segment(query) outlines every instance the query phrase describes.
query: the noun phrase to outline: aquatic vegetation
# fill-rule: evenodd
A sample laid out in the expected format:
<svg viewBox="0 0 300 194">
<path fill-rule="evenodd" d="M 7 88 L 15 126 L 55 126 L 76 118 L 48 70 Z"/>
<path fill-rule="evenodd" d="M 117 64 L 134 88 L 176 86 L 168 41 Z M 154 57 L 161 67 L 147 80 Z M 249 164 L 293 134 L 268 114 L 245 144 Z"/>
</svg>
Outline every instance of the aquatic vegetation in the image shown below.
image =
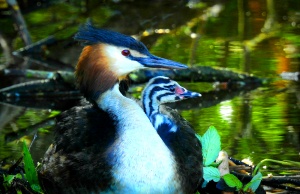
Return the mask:
<svg viewBox="0 0 300 194">
<path fill-rule="evenodd" d="M 2 184 L 4 188 L 3 189 L 0 185 L 0 191 L 4 190 L 5 192 L 8 191 L 12 192 L 13 191 L 19 193 L 43 193 L 43 192 L 39 184 L 37 173 L 32 157 L 27 146 L 25 142 L 23 142 L 23 157 L 20 158 L 6 173 L 0 174 L 0 181 L 2 175 L 3 179 L 3 183 Z M 23 159 L 24 164 L 24 168 L 20 166 L 19 165 L 22 159 Z"/>
<path fill-rule="evenodd" d="M 215 162 L 221 150 L 221 144 L 220 137 L 215 127 L 211 126 L 205 133 L 202 137 L 198 134 L 197 136 L 199 140 L 202 144 L 203 160 L 204 167 L 203 168 L 203 174 L 204 182 L 202 187 L 206 187 L 207 183 L 210 181 L 219 182 L 222 178 L 226 184 L 225 186 L 221 184 L 217 184 L 217 187 L 221 190 L 225 190 L 229 187 L 234 188 L 240 192 L 247 192 L 254 193 L 259 186 L 262 179 L 262 175 L 259 171 L 251 180 L 251 181 L 244 185 L 235 175 L 231 174 L 226 174 L 222 176 L 218 168 L 217 168 L 221 162 L 217 163 Z"/>
</svg>

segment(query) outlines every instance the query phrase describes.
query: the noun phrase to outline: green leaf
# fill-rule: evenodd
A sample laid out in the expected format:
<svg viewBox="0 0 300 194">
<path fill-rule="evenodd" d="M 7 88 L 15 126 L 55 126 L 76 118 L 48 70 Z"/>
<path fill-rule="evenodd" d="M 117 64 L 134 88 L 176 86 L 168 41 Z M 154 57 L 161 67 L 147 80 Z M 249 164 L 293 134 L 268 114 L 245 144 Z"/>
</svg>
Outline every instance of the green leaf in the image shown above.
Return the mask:
<svg viewBox="0 0 300 194">
<path fill-rule="evenodd" d="M 17 178 L 22 179 L 23 178 L 21 174 L 19 173 L 14 176 Z"/>
<path fill-rule="evenodd" d="M 220 137 L 216 129 L 212 126 L 211 126 L 202 137 L 201 139 L 203 156 L 203 160 L 204 166 L 207 166 L 214 162 L 218 156 L 219 153 L 221 149 L 221 144 Z"/>
<path fill-rule="evenodd" d="M 262 178 L 262 174 L 260 172 L 258 173 L 253 177 L 249 183 L 247 183 L 243 189 L 244 191 L 248 191 L 248 189 L 251 189 L 254 193 L 259 186 L 261 182 Z"/>
<path fill-rule="evenodd" d="M 195 134 L 195 135 L 198 139 L 201 143 L 201 138 L 202 138 L 199 134 Z"/>
<path fill-rule="evenodd" d="M 211 167 L 213 167 L 218 168 L 218 167 L 221 163 L 222 161 L 217 162 L 219 163 L 214 162 L 209 165 Z"/>
<path fill-rule="evenodd" d="M 33 190 L 39 193 L 42 193 L 42 190 L 39 184 L 32 184 L 31 187 Z"/>
<path fill-rule="evenodd" d="M 226 183 L 229 187 L 236 187 L 238 191 L 239 190 L 243 187 L 243 186 L 242 182 L 235 176 L 232 174 L 227 174 L 223 176 L 223 178 Z"/>
<path fill-rule="evenodd" d="M 32 189 L 38 192 L 40 192 L 42 191 L 39 185 L 39 183 L 35 167 L 30 153 L 25 142 L 23 142 L 23 147 L 24 163 L 24 167 L 27 181 L 28 181 L 31 186 Z"/>
<path fill-rule="evenodd" d="M 15 177 L 15 175 L 7 175 L 3 174 L 3 178 L 5 183 L 7 183 L 7 185 L 10 185 L 13 180 Z"/>
<path fill-rule="evenodd" d="M 220 173 L 218 169 L 213 167 L 203 167 L 203 176 L 204 180 L 208 182 L 212 180 L 215 182 L 218 182 L 219 181 L 221 177 Z"/>
<path fill-rule="evenodd" d="M 34 164 L 30 153 L 25 142 L 23 142 L 23 149 L 24 161 L 24 165 L 26 177 L 28 181 L 30 184 L 34 184 L 38 182 Z"/>
<path fill-rule="evenodd" d="M 205 188 L 207 185 L 208 183 L 205 179 L 202 184 L 202 188 Z"/>
<path fill-rule="evenodd" d="M 19 173 L 15 175 L 7 175 L 3 174 L 3 185 L 5 188 L 6 189 L 10 188 L 13 180 L 16 178 L 22 179 L 22 175 Z"/>
</svg>

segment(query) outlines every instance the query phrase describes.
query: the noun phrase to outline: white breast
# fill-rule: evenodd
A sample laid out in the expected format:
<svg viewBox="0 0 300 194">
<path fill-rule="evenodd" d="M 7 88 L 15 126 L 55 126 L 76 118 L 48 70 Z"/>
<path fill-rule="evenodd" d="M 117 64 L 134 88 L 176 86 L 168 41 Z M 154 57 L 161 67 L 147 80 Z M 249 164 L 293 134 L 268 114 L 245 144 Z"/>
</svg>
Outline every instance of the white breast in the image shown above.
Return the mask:
<svg viewBox="0 0 300 194">
<path fill-rule="evenodd" d="M 176 176 L 176 167 L 174 159 L 170 151 L 161 139 L 140 106 L 134 101 L 121 95 L 117 86 L 102 96 L 99 102 L 100 108 L 115 115 L 118 122 L 117 124 L 118 138 L 115 142 L 112 148 L 113 152 L 109 151 L 109 158 L 113 167 L 113 175 L 115 180 L 115 184 L 112 189 L 112 192 L 117 193 L 180 193 L 178 180 Z"/>
</svg>

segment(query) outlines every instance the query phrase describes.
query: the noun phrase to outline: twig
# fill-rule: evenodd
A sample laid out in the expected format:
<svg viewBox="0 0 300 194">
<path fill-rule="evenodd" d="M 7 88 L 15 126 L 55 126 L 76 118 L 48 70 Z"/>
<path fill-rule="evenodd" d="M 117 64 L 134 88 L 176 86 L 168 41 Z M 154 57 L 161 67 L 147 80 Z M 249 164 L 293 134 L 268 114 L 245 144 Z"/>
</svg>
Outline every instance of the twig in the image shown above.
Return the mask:
<svg viewBox="0 0 300 194">
<path fill-rule="evenodd" d="M 27 29 L 26 23 L 23 17 L 17 2 L 16 0 L 6 0 L 8 5 L 12 12 L 12 15 L 14 19 L 19 32 L 25 44 L 26 45 L 30 45 L 32 42 L 31 38 Z"/>
<path fill-rule="evenodd" d="M 4 76 L 19 76 L 29 78 L 49 79 L 54 78 L 55 74 L 55 72 L 45 71 L 35 70 L 25 69 L 27 70 L 17 69 L 4 69 L 0 71 L 0 73 Z"/>
<path fill-rule="evenodd" d="M 43 39 L 37 42 L 30 44 L 25 47 L 19 49 L 13 52 L 13 55 L 18 56 L 25 56 L 29 54 L 39 53 L 43 50 L 40 48 L 44 45 L 46 45 L 54 43 L 56 40 L 54 36 L 50 36 L 48 37 Z"/>
</svg>

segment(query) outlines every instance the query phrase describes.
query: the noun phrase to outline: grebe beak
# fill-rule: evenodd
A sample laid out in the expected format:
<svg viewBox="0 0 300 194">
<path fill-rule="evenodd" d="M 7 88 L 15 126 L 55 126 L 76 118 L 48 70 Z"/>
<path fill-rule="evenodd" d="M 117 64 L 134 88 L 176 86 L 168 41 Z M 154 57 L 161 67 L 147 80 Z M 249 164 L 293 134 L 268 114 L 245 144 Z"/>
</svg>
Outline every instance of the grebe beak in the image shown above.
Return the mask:
<svg viewBox="0 0 300 194">
<path fill-rule="evenodd" d="M 153 55 L 149 55 L 146 57 L 136 57 L 130 56 L 131 59 L 136 61 L 143 65 L 144 67 L 155 68 L 159 68 L 176 69 L 184 69 L 188 68 L 186 65 L 170 60 L 162 58 Z"/>
</svg>

